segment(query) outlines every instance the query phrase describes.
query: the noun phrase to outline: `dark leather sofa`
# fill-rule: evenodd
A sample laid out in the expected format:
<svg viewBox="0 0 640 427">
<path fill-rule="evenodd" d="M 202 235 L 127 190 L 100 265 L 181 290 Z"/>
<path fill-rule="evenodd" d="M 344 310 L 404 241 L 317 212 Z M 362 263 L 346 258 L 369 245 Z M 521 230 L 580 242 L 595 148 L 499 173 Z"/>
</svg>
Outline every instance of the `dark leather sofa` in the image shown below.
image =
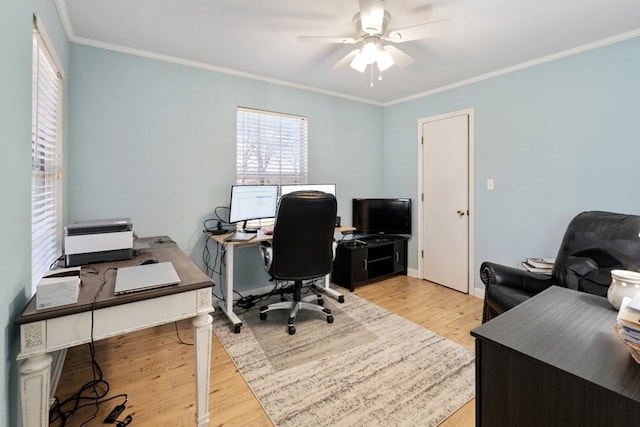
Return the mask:
<svg viewBox="0 0 640 427">
<path fill-rule="evenodd" d="M 490 262 L 483 262 L 480 268 L 480 277 L 485 286 L 485 296 L 483 314 L 483 323 L 519 304 L 551 286 L 556 285 L 605 297 L 611 281 L 610 270 L 619 269 L 640 271 L 640 216 L 598 211 L 581 212 L 569 223 L 558 252 L 551 276 L 539 274 Z"/>
</svg>

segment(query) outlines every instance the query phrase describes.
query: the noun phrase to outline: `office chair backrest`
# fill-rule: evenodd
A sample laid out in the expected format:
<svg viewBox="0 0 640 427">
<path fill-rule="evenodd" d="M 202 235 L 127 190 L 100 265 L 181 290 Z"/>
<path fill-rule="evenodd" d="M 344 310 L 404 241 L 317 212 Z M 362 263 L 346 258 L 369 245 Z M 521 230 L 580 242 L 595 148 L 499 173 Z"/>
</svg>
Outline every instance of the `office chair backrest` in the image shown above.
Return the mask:
<svg viewBox="0 0 640 427">
<path fill-rule="evenodd" d="M 304 280 L 323 276 L 331 272 L 333 259 L 333 239 L 337 208 L 337 202 L 333 195 L 317 191 L 296 191 L 281 197 L 272 239 L 273 262 L 270 274 L 276 279 L 291 280 Z"/>
</svg>

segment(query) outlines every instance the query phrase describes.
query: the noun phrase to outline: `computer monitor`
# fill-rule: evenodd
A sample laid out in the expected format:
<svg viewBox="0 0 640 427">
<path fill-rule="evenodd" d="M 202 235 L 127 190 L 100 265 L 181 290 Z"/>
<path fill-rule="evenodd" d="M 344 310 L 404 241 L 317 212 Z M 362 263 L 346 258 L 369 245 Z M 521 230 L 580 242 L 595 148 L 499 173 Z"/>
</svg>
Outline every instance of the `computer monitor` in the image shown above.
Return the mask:
<svg viewBox="0 0 640 427">
<path fill-rule="evenodd" d="M 243 228 L 246 232 L 246 221 L 253 220 L 268 218 L 274 218 L 276 214 L 276 209 L 278 197 L 278 185 L 233 185 L 231 189 L 229 223 L 236 223 L 244 222 Z"/>
<path fill-rule="evenodd" d="M 291 184 L 289 185 L 281 185 L 280 190 L 280 195 L 283 196 L 292 192 L 297 191 L 303 191 L 307 190 L 316 191 L 320 191 L 331 194 L 335 196 L 336 194 L 336 184 Z"/>
</svg>

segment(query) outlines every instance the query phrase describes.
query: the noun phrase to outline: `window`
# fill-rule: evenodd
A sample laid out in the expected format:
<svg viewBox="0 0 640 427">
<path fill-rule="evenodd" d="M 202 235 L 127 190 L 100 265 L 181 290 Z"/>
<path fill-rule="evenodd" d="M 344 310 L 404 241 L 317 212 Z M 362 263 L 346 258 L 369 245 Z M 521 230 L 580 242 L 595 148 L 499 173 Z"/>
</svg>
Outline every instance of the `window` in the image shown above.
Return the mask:
<svg viewBox="0 0 640 427">
<path fill-rule="evenodd" d="M 38 18 L 34 17 L 35 26 L 33 34 L 32 101 L 32 208 L 32 291 L 35 292 L 38 281 L 62 252 L 61 235 L 61 135 L 62 71 L 45 31 Z"/>
<path fill-rule="evenodd" d="M 307 161 L 308 123 L 305 117 L 270 112 L 238 107 L 237 112 L 237 184 L 284 184 L 307 183 Z"/>
</svg>

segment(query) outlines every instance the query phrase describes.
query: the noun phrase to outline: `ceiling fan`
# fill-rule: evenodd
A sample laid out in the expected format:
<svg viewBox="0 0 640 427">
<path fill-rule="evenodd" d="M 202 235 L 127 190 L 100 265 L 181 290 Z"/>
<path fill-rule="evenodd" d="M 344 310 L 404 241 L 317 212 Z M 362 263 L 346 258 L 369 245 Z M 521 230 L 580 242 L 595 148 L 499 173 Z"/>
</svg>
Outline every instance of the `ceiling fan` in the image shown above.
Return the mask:
<svg viewBox="0 0 640 427">
<path fill-rule="evenodd" d="M 339 67 L 349 63 L 350 67 L 360 72 L 364 72 L 368 66 L 376 66 L 380 73 L 395 64 L 402 67 L 410 64 L 415 60 L 392 44 L 383 44 L 383 42 L 396 43 L 402 43 L 442 35 L 450 31 L 451 23 L 449 19 L 438 20 L 387 32 L 387 26 L 392 16 L 385 9 L 384 0 L 359 0 L 360 11 L 353 18 L 353 22 L 356 28 L 356 37 L 314 36 L 298 36 L 298 42 L 315 42 L 345 44 L 360 44 L 359 48 L 352 51 L 335 64 L 333 68 Z"/>
</svg>

